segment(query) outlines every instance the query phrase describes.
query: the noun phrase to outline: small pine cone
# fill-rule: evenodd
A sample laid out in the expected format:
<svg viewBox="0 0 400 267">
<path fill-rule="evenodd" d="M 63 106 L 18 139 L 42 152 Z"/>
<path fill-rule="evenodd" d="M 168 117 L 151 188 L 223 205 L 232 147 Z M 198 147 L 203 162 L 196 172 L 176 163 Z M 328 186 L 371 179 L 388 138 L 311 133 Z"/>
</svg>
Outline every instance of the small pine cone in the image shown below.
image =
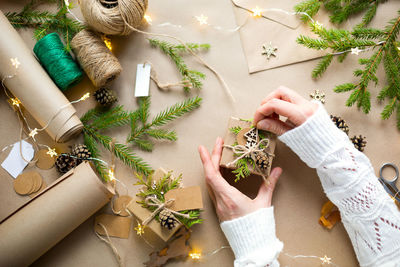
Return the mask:
<svg viewBox="0 0 400 267">
<path fill-rule="evenodd" d="M 355 136 L 351 138 L 351 140 L 355 147 L 357 149 L 361 152 L 363 152 L 365 147 L 367 143 L 366 138 L 361 135 L 357 136 Z"/>
<path fill-rule="evenodd" d="M 112 90 L 105 88 L 101 88 L 97 90 L 96 90 L 94 94 L 94 96 L 97 102 L 101 104 L 103 106 L 109 106 L 115 102 L 117 101 L 117 99 L 114 94 Z"/>
<path fill-rule="evenodd" d="M 72 150 L 71 155 L 77 158 L 76 161 L 77 164 L 75 165 L 79 165 L 83 161 L 88 159 L 91 157 L 91 153 L 88 149 L 86 145 L 82 144 L 78 144 L 80 145 L 76 145 Z"/>
<path fill-rule="evenodd" d="M 257 155 L 255 157 L 255 162 L 258 167 L 263 170 L 267 170 L 270 165 L 270 162 L 268 157 L 267 154 L 263 153 L 257 153 Z"/>
<path fill-rule="evenodd" d="M 330 116 L 332 121 L 334 122 L 337 127 L 348 135 L 349 131 L 349 128 L 345 121 L 340 117 L 338 116 L 334 116 L 332 115 Z"/>
<path fill-rule="evenodd" d="M 170 230 L 174 228 L 176 226 L 177 222 L 177 221 L 173 214 L 169 211 L 164 209 L 164 210 L 161 211 L 159 215 L 160 223 L 163 227 L 167 228 Z"/>
<path fill-rule="evenodd" d="M 61 154 L 56 158 L 55 163 L 56 169 L 61 173 L 65 173 L 67 172 L 76 166 L 76 160 L 72 157 L 68 156 L 70 155 Z"/>
</svg>

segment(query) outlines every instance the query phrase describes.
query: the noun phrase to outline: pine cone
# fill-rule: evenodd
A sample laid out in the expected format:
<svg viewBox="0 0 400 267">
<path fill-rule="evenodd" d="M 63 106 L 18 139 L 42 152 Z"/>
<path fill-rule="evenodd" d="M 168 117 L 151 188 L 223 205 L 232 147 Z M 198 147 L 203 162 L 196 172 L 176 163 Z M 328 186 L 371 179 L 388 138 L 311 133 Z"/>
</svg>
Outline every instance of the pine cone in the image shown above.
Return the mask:
<svg viewBox="0 0 400 267">
<path fill-rule="evenodd" d="M 67 172 L 76 166 L 76 160 L 72 157 L 68 156 L 70 155 L 61 154 L 56 158 L 55 163 L 56 169 L 61 173 L 65 173 Z"/>
<path fill-rule="evenodd" d="M 332 115 L 330 116 L 332 121 L 334 122 L 337 127 L 348 135 L 349 131 L 349 128 L 345 121 L 340 117 L 338 116 L 334 116 Z"/>
<path fill-rule="evenodd" d="M 177 221 L 173 214 L 169 211 L 164 209 L 164 210 L 161 211 L 159 215 L 160 223 L 163 227 L 167 228 L 170 230 L 174 228 L 176 226 L 177 222 Z"/>
<path fill-rule="evenodd" d="M 258 167 L 263 170 L 267 170 L 270 165 L 270 162 L 268 157 L 266 153 L 257 153 L 255 157 L 255 162 Z"/>
<path fill-rule="evenodd" d="M 361 152 L 363 152 L 365 147 L 367 143 L 366 138 L 361 135 L 357 136 L 355 136 L 351 138 L 352 143 L 353 143 L 356 148 L 357 149 Z"/>
<path fill-rule="evenodd" d="M 97 102 L 101 104 L 103 106 L 108 106 L 112 104 L 117 101 L 117 99 L 114 94 L 112 90 L 105 88 L 101 88 L 97 90 L 96 90 L 94 94 L 94 96 Z"/>
<path fill-rule="evenodd" d="M 76 161 L 76 165 L 78 165 L 83 162 L 81 161 L 87 160 L 91 157 L 91 153 L 88 149 L 86 145 L 82 144 L 78 144 L 80 145 L 76 145 L 72 150 L 71 155 L 77 158 Z"/>
</svg>

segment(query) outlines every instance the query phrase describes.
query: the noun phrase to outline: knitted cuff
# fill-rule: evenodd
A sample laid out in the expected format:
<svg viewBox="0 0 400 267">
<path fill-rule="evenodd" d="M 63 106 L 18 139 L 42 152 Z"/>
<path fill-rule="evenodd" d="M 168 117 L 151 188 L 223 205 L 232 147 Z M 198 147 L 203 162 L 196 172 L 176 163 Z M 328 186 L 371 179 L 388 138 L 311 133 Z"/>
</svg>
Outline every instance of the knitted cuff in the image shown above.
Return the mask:
<svg viewBox="0 0 400 267">
<path fill-rule="evenodd" d="M 329 153 L 343 146 L 343 142 L 349 142 L 347 135 L 336 127 L 330 118 L 323 106 L 319 102 L 319 108 L 306 122 L 280 136 L 279 139 L 293 150 L 309 167 L 314 168 L 320 165 Z"/>
<path fill-rule="evenodd" d="M 236 262 L 241 262 L 241 261 L 257 263 L 257 266 L 269 263 L 276 259 L 283 247 L 283 243 L 278 240 L 275 233 L 275 224 L 273 211 L 273 207 L 263 208 L 247 215 L 230 221 L 221 222 L 221 227 L 236 257 Z"/>
</svg>

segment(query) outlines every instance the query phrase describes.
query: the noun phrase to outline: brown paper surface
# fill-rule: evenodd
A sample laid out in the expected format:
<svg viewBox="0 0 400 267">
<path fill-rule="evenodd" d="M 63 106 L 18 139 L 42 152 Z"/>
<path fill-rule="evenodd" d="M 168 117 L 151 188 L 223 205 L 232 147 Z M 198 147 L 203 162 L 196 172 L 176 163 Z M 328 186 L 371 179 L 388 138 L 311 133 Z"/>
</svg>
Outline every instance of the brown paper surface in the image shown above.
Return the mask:
<svg viewBox="0 0 400 267">
<path fill-rule="evenodd" d="M 175 211 L 191 210 L 196 209 L 203 209 L 203 203 L 202 199 L 201 190 L 199 186 L 193 186 L 191 187 L 180 188 L 169 190 L 165 195 L 165 202 L 171 199 L 175 199 L 169 208 Z"/>
<path fill-rule="evenodd" d="M 350 126 L 350 135 L 363 134 L 369 139 L 365 152 L 377 172 L 384 162 L 400 163 L 400 133 L 396 128 L 396 119 L 393 115 L 389 120 L 381 121 L 380 114 L 384 105 L 374 101 L 379 89 L 384 86 L 385 78 L 383 69 L 376 74 L 382 83 L 377 86 L 371 85 L 372 105 L 370 114 L 366 115 L 353 108 L 346 107 L 345 102 L 349 95 L 333 93 L 334 86 L 344 82 L 357 82 L 351 71 L 359 67 L 357 60 L 368 55 L 349 55 L 342 65 L 335 60 L 321 79 L 311 80 L 311 72 L 317 63 L 315 60 L 260 72 L 250 75 L 239 33 L 219 31 L 205 25 L 199 26 L 193 17 L 202 13 L 208 17 L 208 23 L 232 30 L 241 23 L 235 18 L 235 9 L 230 0 L 211 0 L 193 1 L 177 0 L 149 1 L 148 13 L 153 17 L 153 24 L 143 27 L 147 31 L 164 33 L 177 36 L 186 42 L 209 43 L 212 48 L 199 55 L 222 75 L 236 99 L 236 103 L 232 103 L 213 74 L 188 56 L 183 57 L 189 67 L 204 72 L 207 76 L 202 90 L 197 92 L 204 100 L 200 108 L 164 127 L 176 130 L 178 137 L 177 143 L 155 141 L 154 151 L 150 153 L 134 150 L 152 166 L 164 166 L 183 174 L 185 186 L 200 185 L 204 203 L 203 224 L 192 227 L 191 245 L 205 253 L 213 251 L 228 243 L 221 230 L 212 201 L 208 196 L 203 170 L 197 150 L 201 143 L 211 152 L 217 136 L 224 136 L 230 116 L 251 118 L 263 99 L 281 84 L 295 90 L 306 99 L 316 88 L 326 93 L 326 108 L 328 113 L 343 117 Z M 353 267 L 358 265 L 351 242 L 342 224 L 338 223 L 330 232 L 318 224 L 321 208 L 327 199 L 315 170 L 309 168 L 284 144 L 278 141 L 273 165 L 284 169 L 274 191 L 272 202 L 274 206 L 277 236 L 285 245 L 279 259 L 281 266 L 308 267 L 318 265 L 314 259 L 291 259 L 283 254 L 328 256 L 340 267 Z M 125 37 L 112 37 L 113 50 L 125 70 L 109 87 L 116 92 L 120 104 L 132 111 L 138 106 L 133 91 L 137 64 L 150 60 L 162 82 L 173 82 L 181 79 L 169 57 L 150 46 L 146 36 L 137 34 Z M 108 267 L 117 265 L 111 249 L 93 234 L 93 217 L 80 226 L 34 263 L 32 267 L 60 267 L 83 266 Z M 142 266 L 149 258 L 149 254 L 152 250 L 142 238 L 133 233 L 127 240 L 112 239 L 124 263 L 128 266 Z M 6 102 L 4 94 L 0 92 L 0 148 L 18 140 L 19 125 L 14 112 Z M 0 211 L 3 216 L 14 205 L 22 203 L 28 198 L 14 194 L 11 176 L 0 167 Z M 153 114 L 187 98 L 182 91 L 160 92 L 151 81 L 150 88 L 152 97 L 151 113 Z M 397 16 L 397 11 L 400 7 L 400 1 L 388 1 L 379 5 L 377 15 L 370 25 L 375 28 L 383 28 L 388 20 Z M 234 255 L 229 249 L 225 249 L 212 256 L 195 263 L 195 267 L 233 266 Z M 133 185 L 136 181 L 130 168 L 116 160 L 116 177 L 127 185 L 130 194 L 134 195 L 141 188 Z M 240 186 L 248 196 L 253 197 L 257 194 L 262 179 L 256 176 L 255 179 L 240 181 L 233 186 Z M 67 94 L 70 99 L 76 99 L 93 86 L 86 77 L 78 87 L 69 89 Z M 0 9 L 5 12 L 21 11 L 26 1 L 0 1 Z M 131 127 L 117 127 L 106 132 L 118 140 L 125 141 Z M 96 106 L 94 98 L 75 105 L 79 115 Z M 31 30 L 19 30 L 27 46 L 31 48 L 35 45 Z M 46 171 L 38 170 L 49 185 L 58 175 L 54 168 Z M 164 242 L 155 237 L 151 241 L 151 231 L 146 228 L 145 238 L 158 248 L 163 248 Z M 171 261 L 167 267 L 187 267 L 192 265 L 192 261 Z M 183 27 L 157 27 L 156 24 L 167 22 Z M 273 34 L 262 29 L 257 34 L 272 38 Z M 81 19 L 79 5 L 71 10 Z M 361 15 L 350 19 L 356 23 L 361 22 Z M 7 152 L 0 155 L 0 161 L 5 159 Z M 104 212 L 112 213 L 109 206 Z M 281 1 L 275 1 L 273 5 L 279 5 Z M 81 143 L 82 139 L 76 139 L 75 143 Z M 284 45 L 294 45 L 287 41 Z M 104 160 L 108 159 L 104 152 Z"/>
<path fill-rule="evenodd" d="M 46 130 L 53 139 L 60 142 L 64 142 L 80 132 L 83 126 L 78 117 L 75 115 L 76 111 L 72 105 L 67 106 L 63 110 L 59 112 L 60 108 L 70 102 L 67 99 L 54 83 L 26 45 L 18 33 L 12 26 L 2 12 L 0 12 L 0 32 L 8 38 L 0 38 L 0 63 L 1 61 L 0 76 L 3 77 L 16 74 L 13 78 L 3 80 L 5 85 L 21 102 L 26 109 L 37 121 L 41 126 L 45 126 L 49 122 L 51 118 L 54 118 Z M 17 70 L 11 64 L 10 58 L 17 58 L 20 64 Z"/>
<path fill-rule="evenodd" d="M 181 225 L 179 225 L 170 230 L 166 228 L 161 226 L 161 225 L 157 220 L 153 219 L 150 223 L 147 224 L 144 231 L 149 230 L 149 229 L 152 231 L 165 242 L 169 240 L 175 232 L 179 229 Z M 132 201 L 129 204 L 127 208 L 139 221 L 140 222 L 142 222 L 151 216 L 152 212 L 147 209 L 142 207 L 141 205 L 136 202 L 142 200 L 138 197 L 134 197 Z"/>
<path fill-rule="evenodd" d="M 71 232 L 110 200 L 112 193 L 104 186 L 88 163 L 83 163 L 57 180 L 54 184 L 43 191 L 0 223 L 0 266 L 25 266 L 30 264 L 42 255 Z"/>
<path fill-rule="evenodd" d="M 233 145 L 237 140 L 237 136 L 228 129 L 237 126 L 244 128 L 248 128 L 251 126 L 251 122 L 241 120 L 237 118 L 231 117 L 229 120 L 224 139 L 224 145 Z M 223 150 L 220 165 L 225 168 L 231 169 L 235 169 L 235 166 L 228 166 L 228 162 L 229 163 L 235 160 L 235 156 L 232 149 L 223 147 Z M 272 154 L 275 154 L 276 140 L 276 136 L 270 133 L 269 132 L 267 137 L 271 140 L 267 151 Z M 272 163 L 269 168 L 264 171 L 267 176 L 270 174 Z M 260 174 L 251 168 L 250 169 L 253 174 Z M 271 160 L 273 161 L 275 157 Z"/>
<path fill-rule="evenodd" d="M 113 237 L 117 237 L 127 239 L 129 236 L 131 225 L 132 218 L 118 216 L 107 214 L 101 214 L 95 218 L 95 223 L 94 228 L 97 233 L 101 235 L 106 236 L 106 233 L 104 229 L 101 225 L 103 225 L 107 231 L 108 235 Z"/>
<path fill-rule="evenodd" d="M 250 11 L 257 6 L 261 9 L 279 9 L 288 12 L 294 12 L 293 7 L 300 1 L 292 0 L 282 0 L 278 1 L 270 0 L 232 0 L 235 4 L 234 9 L 236 16 L 238 25 L 243 24 L 247 20 L 246 24 L 240 29 L 240 34 L 244 52 L 246 56 L 248 65 L 248 69 L 250 73 L 274 68 L 317 58 L 326 54 L 326 51 L 311 50 L 295 42 L 299 35 L 304 35 L 314 37 L 314 35 L 309 28 L 308 24 L 301 22 L 299 14 L 295 16 L 275 11 L 267 11 L 263 13 L 263 17 L 257 18 L 253 17 Z M 276 52 L 276 57 L 272 56 L 268 60 L 262 53 L 263 50 L 262 45 L 270 43 L 278 48 Z M 329 28 L 334 27 L 329 21 L 329 17 L 323 10 L 314 19 Z M 346 26 L 347 22 L 343 22 L 341 26 Z"/>
</svg>

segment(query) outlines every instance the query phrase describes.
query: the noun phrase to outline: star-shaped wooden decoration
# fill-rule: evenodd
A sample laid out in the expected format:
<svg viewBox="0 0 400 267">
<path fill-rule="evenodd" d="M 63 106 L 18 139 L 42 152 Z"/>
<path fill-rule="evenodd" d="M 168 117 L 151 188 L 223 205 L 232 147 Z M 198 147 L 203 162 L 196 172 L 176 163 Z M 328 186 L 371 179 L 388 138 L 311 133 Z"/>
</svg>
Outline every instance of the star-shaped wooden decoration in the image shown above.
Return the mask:
<svg viewBox="0 0 400 267">
<path fill-rule="evenodd" d="M 319 90 L 315 90 L 314 93 L 311 93 L 310 96 L 312 99 L 319 101 L 323 104 L 325 104 L 325 96 L 326 96 L 324 92 Z"/>
<path fill-rule="evenodd" d="M 262 45 L 263 49 L 262 55 L 265 55 L 267 58 L 269 60 L 271 56 L 275 56 L 276 58 L 276 51 L 278 48 L 273 46 L 272 43 L 273 42 L 269 42 L 268 46 L 267 44 Z"/>
</svg>

